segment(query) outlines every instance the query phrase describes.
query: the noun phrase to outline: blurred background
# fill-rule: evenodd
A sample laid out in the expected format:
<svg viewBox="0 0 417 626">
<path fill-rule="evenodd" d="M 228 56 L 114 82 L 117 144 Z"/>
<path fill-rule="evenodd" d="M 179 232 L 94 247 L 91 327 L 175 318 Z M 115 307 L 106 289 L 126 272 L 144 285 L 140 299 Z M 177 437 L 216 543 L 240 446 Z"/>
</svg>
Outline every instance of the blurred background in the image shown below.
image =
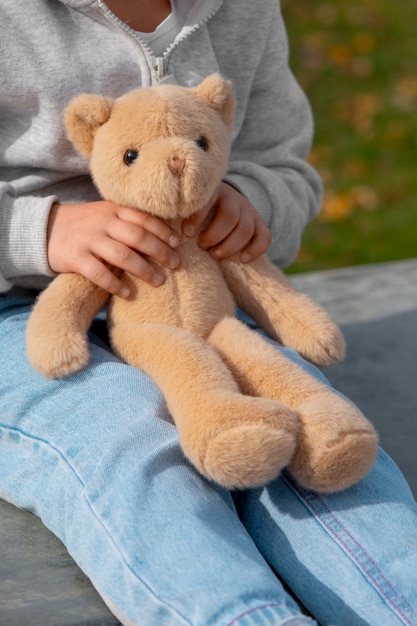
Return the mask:
<svg viewBox="0 0 417 626">
<path fill-rule="evenodd" d="M 328 0 L 282 0 L 282 8 L 290 40 L 290 65 L 312 104 L 316 128 L 315 142 L 310 159 L 323 177 L 325 192 L 322 214 L 307 227 L 298 258 L 288 271 L 293 273 L 417 257 L 417 0 Z"/>
</svg>

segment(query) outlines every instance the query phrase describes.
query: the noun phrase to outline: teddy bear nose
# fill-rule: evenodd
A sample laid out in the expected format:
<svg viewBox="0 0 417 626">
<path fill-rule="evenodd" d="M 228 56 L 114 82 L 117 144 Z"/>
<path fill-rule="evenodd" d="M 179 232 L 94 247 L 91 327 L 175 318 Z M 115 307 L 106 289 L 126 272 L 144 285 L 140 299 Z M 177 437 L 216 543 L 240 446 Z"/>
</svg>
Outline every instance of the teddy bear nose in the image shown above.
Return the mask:
<svg viewBox="0 0 417 626">
<path fill-rule="evenodd" d="M 185 159 L 177 156 L 173 156 L 168 159 L 168 167 L 171 172 L 175 175 L 180 175 L 183 173 L 185 166 Z"/>
</svg>

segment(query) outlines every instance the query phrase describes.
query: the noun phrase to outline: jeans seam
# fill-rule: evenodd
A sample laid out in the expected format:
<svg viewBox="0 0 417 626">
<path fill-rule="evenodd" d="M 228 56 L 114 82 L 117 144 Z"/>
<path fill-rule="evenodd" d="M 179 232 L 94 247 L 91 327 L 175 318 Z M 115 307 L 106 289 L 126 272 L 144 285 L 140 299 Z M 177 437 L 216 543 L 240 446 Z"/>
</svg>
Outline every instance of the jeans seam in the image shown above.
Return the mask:
<svg viewBox="0 0 417 626">
<path fill-rule="evenodd" d="M 162 601 L 142 578 L 136 574 L 115 541 L 112 534 L 96 511 L 93 504 L 87 495 L 85 489 L 85 484 L 78 472 L 59 449 L 43 438 L 31 435 L 19 428 L 12 427 L 6 424 L 0 423 L 0 431 L 2 428 L 6 432 L 13 432 L 21 435 L 31 441 L 41 443 L 57 454 L 64 461 L 65 465 L 70 471 L 83 488 L 83 497 L 98 524 L 99 524 L 109 538 L 112 544 L 120 556 L 124 564 L 134 578 L 138 580 L 149 593 L 165 606 L 167 606 L 185 622 L 191 625 L 188 619 L 169 603 Z"/>
<path fill-rule="evenodd" d="M 237 623 L 240 619 L 244 618 L 257 611 L 269 608 L 277 607 L 281 607 L 285 606 L 281 603 L 275 602 L 277 603 L 268 603 L 249 609 L 241 614 L 237 616 L 230 622 L 228 622 L 227 626 L 232 626 Z M 289 620 L 299 619 L 303 616 L 293 616 L 289 618 L 285 618 L 286 623 Z"/>
<path fill-rule="evenodd" d="M 329 508 L 317 493 L 304 490 L 299 486 L 287 474 L 281 477 L 316 518 L 325 531 L 333 538 L 376 590 L 393 612 L 408 626 L 414 626 L 417 622 L 417 616 L 412 606 L 402 596 L 398 594 L 393 585 L 387 578 L 364 548 Z M 343 533 L 353 545 L 354 549 L 348 545 L 347 541 L 342 537 Z"/>
</svg>

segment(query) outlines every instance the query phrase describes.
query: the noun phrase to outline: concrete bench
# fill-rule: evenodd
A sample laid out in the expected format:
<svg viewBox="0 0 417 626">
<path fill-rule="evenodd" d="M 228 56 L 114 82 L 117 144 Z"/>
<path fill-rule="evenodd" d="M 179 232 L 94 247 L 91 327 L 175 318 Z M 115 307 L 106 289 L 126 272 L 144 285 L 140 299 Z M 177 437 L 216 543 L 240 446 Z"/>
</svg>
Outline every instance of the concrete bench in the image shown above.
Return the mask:
<svg viewBox="0 0 417 626">
<path fill-rule="evenodd" d="M 354 401 L 374 423 L 379 431 L 382 445 L 396 461 L 407 478 L 415 496 L 417 496 L 417 458 L 415 452 L 417 436 L 417 260 L 413 260 L 292 276 L 293 283 L 324 305 L 342 327 L 347 341 L 348 350 L 346 361 L 325 371 L 332 383 Z M 89 582 L 73 561 L 62 544 L 30 513 L 19 510 L 0 500 L 0 626 L 113 626 L 119 623 L 108 610 Z"/>
</svg>

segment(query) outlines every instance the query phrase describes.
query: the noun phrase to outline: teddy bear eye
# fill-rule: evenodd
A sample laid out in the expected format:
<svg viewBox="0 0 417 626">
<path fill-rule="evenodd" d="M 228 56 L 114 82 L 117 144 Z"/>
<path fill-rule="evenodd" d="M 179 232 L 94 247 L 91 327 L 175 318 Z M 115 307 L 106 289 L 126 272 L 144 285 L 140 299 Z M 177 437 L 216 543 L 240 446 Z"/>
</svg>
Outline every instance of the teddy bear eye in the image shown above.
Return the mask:
<svg viewBox="0 0 417 626">
<path fill-rule="evenodd" d="M 133 164 L 136 160 L 138 156 L 138 150 L 134 149 L 129 149 L 125 151 L 123 159 L 124 159 L 124 163 L 129 166 Z"/>
<path fill-rule="evenodd" d="M 208 150 L 208 143 L 207 139 L 203 136 L 200 136 L 196 141 L 197 146 L 203 150 L 206 151 Z"/>
</svg>

